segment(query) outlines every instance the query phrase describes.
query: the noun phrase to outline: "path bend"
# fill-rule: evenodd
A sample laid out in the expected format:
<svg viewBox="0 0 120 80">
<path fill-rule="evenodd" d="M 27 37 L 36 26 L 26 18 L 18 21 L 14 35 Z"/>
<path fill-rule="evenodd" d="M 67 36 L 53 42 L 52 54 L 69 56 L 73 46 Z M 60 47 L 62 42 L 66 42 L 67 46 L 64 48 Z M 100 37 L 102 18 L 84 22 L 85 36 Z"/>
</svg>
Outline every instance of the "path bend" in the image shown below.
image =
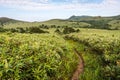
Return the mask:
<svg viewBox="0 0 120 80">
<path fill-rule="evenodd" d="M 84 70 L 84 60 L 82 55 L 80 55 L 82 54 L 78 52 L 76 48 L 74 48 L 74 51 L 77 56 L 78 56 L 79 60 L 79 62 L 75 71 L 72 76 L 72 79 L 70 80 L 78 80 L 81 73 L 82 74 Z"/>
</svg>

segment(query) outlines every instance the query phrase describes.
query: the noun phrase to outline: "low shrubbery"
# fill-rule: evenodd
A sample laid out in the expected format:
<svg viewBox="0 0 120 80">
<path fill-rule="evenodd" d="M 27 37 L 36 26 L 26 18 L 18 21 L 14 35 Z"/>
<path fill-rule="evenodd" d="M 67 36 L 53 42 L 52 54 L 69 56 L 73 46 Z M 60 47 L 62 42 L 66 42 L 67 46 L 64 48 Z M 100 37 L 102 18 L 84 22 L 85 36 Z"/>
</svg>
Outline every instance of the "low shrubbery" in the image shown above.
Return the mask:
<svg viewBox="0 0 120 80">
<path fill-rule="evenodd" d="M 64 30 L 63 31 L 59 31 L 61 30 L 57 28 L 55 31 L 56 32 L 60 34 L 67 34 L 77 32 L 81 31 L 79 29 L 75 30 L 74 28 L 70 27 L 66 27 L 62 29 Z"/>
<path fill-rule="evenodd" d="M 29 27 L 25 28 L 19 27 L 17 28 L 12 28 L 8 29 L 0 28 L 0 32 L 5 32 L 9 31 L 15 33 L 13 32 L 24 33 L 50 33 L 47 31 L 45 31 L 41 29 L 38 27 Z"/>
</svg>

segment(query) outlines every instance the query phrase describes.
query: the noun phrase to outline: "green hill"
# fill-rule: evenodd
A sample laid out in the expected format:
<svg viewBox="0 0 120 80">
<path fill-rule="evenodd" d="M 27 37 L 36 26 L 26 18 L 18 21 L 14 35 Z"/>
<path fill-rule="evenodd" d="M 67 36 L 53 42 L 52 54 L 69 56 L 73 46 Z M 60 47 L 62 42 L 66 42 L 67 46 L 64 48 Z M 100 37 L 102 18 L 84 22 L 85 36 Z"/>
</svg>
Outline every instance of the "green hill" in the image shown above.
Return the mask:
<svg viewBox="0 0 120 80">
<path fill-rule="evenodd" d="M 0 17 L 0 26 L 4 26 L 6 24 L 19 22 L 24 22 L 22 21 L 13 19 L 5 17 Z"/>
<path fill-rule="evenodd" d="M 38 26 L 42 25 L 50 27 L 67 27 L 65 26 L 72 27 L 81 27 L 92 26 L 90 24 L 83 22 L 79 22 L 66 20 L 58 19 L 52 19 L 47 21 L 41 22 L 19 22 L 19 21 L 14 23 L 10 22 L 8 23 L 10 24 L 4 24 L 3 28 L 4 27 L 6 28 L 10 28 L 23 27 L 27 27 Z"/>
<path fill-rule="evenodd" d="M 85 28 L 89 28 L 104 29 L 120 29 L 120 15 L 116 16 L 105 17 L 97 16 L 73 16 L 75 15 L 71 16 L 70 18 L 66 19 L 62 20 L 64 19 L 52 19 L 47 21 L 39 22 L 28 22 L 17 20 L 4 17 L 1 17 L 0 20 L 0 26 L 7 28 L 11 28 L 22 27 L 27 27 L 38 26 L 42 25 L 50 27 L 52 26 L 53 28 L 53 26 L 62 27 L 68 26 L 69 27 L 73 27 L 82 28 L 80 27 Z"/>
<path fill-rule="evenodd" d="M 95 20 L 99 20 L 97 21 L 102 20 L 108 20 L 109 21 L 110 20 L 114 20 L 112 19 L 117 20 L 115 19 L 120 20 L 120 15 L 116 16 L 105 17 L 99 16 L 76 16 L 74 15 L 69 18 L 68 19 L 68 20 L 77 21 L 84 21 Z"/>
<path fill-rule="evenodd" d="M 110 28 L 113 29 L 120 29 L 120 20 L 113 20 L 108 23 L 110 26 L 111 24 Z"/>
<path fill-rule="evenodd" d="M 84 22 L 90 24 L 92 28 L 96 28 L 105 29 L 120 29 L 120 25 L 119 27 L 120 23 L 120 15 L 116 16 L 105 17 L 97 16 L 93 16 L 95 17 L 89 16 L 72 16 L 67 20 L 71 21 Z"/>
<path fill-rule="evenodd" d="M 76 27 L 83 27 L 90 26 L 90 24 L 83 22 L 79 22 L 66 20 L 58 19 L 53 19 L 51 20 L 46 21 L 41 23 L 44 24 L 51 26 L 52 25 L 60 26 L 65 27 L 63 26 Z"/>
<path fill-rule="evenodd" d="M 76 16 L 75 15 L 71 16 L 68 20 L 75 21 L 85 20 L 86 19 L 87 20 L 92 18 L 92 16 Z"/>
</svg>

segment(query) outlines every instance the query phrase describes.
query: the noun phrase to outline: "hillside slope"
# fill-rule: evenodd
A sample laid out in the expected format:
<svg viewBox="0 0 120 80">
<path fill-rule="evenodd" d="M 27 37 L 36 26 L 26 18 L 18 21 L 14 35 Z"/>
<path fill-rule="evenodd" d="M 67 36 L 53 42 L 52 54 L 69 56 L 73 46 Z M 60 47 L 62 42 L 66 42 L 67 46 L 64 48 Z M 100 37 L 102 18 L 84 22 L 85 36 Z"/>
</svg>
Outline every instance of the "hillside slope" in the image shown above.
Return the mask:
<svg viewBox="0 0 120 80">
<path fill-rule="evenodd" d="M 26 21 L 22 21 L 9 18 L 5 17 L 0 17 L 0 26 L 2 26 L 2 27 L 7 24 L 15 23 L 20 22 L 24 22 Z"/>
<path fill-rule="evenodd" d="M 66 20 L 58 19 L 53 19 L 51 20 L 46 21 L 41 23 L 44 24 L 51 26 L 50 25 L 62 26 L 63 27 L 67 26 L 72 27 L 84 27 L 89 26 L 91 25 L 85 22 L 79 22 Z"/>
<path fill-rule="evenodd" d="M 91 16 L 72 16 L 69 18 L 67 19 L 70 21 L 84 22 L 89 23 L 87 24 L 91 24 L 91 27 L 94 28 L 107 29 L 120 29 L 120 24 L 119 26 L 120 22 L 120 15 L 116 16 L 105 17 L 97 16 L 93 16 L 95 17 Z"/>
<path fill-rule="evenodd" d="M 55 26 L 59 27 L 63 27 L 67 26 L 70 27 L 85 28 L 89 28 L 104 29 L 113 29 L 111 30 L 116 29 L 120 29 L 120 15 L 116 16 L 105 17 L 97 16 L 73 16 L 75 15 L 71 16 L 70 18 L 66 19 L 62 20 L 64 19 L 52 19 L 47 21 L 39 22 L 28 22 L 17 20 L 4 17 L 1 17 L 0 20 L 0 28 L 1 26 L 4 27 L 9 28 L 24 27 L 28 27 L 37 26 L 44 25 L 50 27 Z"/>
</svg>

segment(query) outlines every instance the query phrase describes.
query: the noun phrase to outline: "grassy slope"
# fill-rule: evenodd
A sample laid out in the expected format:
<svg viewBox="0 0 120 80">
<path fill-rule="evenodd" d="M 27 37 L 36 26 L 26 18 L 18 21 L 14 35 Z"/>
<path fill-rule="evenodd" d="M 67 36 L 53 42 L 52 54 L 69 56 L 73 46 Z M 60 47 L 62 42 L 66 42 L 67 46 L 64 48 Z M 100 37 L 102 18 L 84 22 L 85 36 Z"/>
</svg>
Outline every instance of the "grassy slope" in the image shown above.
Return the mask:
<svg viewBox="0 0 120 80">
<path fill-rule="evenodd" d="M 11 28 L 24 27 L 22 28 L 27 27 L 37 26 L 41 25 L 41 23 L 33 22 L 15 22 L 17 23 L 12 23 L 6 24 L 5 23 L 4 28 Z"/>
<path fill-rule="evenodd" d="M 0 26 L 5 26 L 3 25 L 13 23 L 20 22 L 24 22 L 22 21 L 13 19 L 5 17 L 0 17 Z"/>
<path fill-rule="evenodd" d="M 90 26 L 90 24 L 83 22 L 78 22 L 80 23 L 76 22 L 73 22 L 65 20 L 55 19 L 51 20 L 50 20 L 42 22 L 30 22 L 32 23 L 28 22 L 23 22 L 11 23 L 4 25 L 4 27 L 9 28 L 23 27 L 29 27 L 34 26 L 38 26 L 43 24 L 49 26 L 53 25 L 65 27 L 66 26 L 75 27 L 79 27 Z"/>
<path fill-rule="evenodd" d="M 112 29 L 120 29 L 120 20 L 113 20 L 108 23 L 110 24 Z"/>
<path fill-rule="evenodd" d="M 96 16 L 72 16 L 67 20 L 78 21 L 83 21 L 96 20 L 96 21 L 99 20 L 112 20 L 114 18 L 110 17 L 106 17 Z"/>
<path fill-rule="evenodd" d="M 115 28 L 120 29 L 120 25 L 119 27 L 120 23 L 120 17 L 118 14 L 118 16 L 104 17 L 98 16 L 94 17 L 90 16 L 72 16 L 67 20 L 74 21 L 80 21 L 90 23 L 88 24 L 94 25 L 95 23 L 96 28 L 102 27 L 104 23 L 105 24 L 110 24 L 109 28 L 112 29 L 117 29 Z M 99 26 L 98 23 L 102 24 Z M 97 27 L 97 25 L 98 25 L 98 26 Z M 104 24 L 104 26 L 105 26 L 105 25 Z"/>
<path fill-rule="evenodd" d="M 111 29 L 120 29 L 120 16 L 107 17 L 103 17 L 97 16 L 98 17 L 84 16 L 73 16 L 68 19 L 64 20 L 58 19 L 54 19 L 42 22 L 26 22 L 12 19 L 6 18 L 2 17 L 4 18 L 0 18 L 0 26 L 4 26 L 6 28 L 12 28 L 21 27 L 25 27 L 38 26 L 43 24 L 49 26 L 53 25 L 60 26 L 65 27 L 63 26 L 76 27 L 89 27 L 93 26 L 93 28 L 102 28 L 106 27 L 106 23 L 107 24 L 111 25 L 107 27 Z"/>
</svg>

